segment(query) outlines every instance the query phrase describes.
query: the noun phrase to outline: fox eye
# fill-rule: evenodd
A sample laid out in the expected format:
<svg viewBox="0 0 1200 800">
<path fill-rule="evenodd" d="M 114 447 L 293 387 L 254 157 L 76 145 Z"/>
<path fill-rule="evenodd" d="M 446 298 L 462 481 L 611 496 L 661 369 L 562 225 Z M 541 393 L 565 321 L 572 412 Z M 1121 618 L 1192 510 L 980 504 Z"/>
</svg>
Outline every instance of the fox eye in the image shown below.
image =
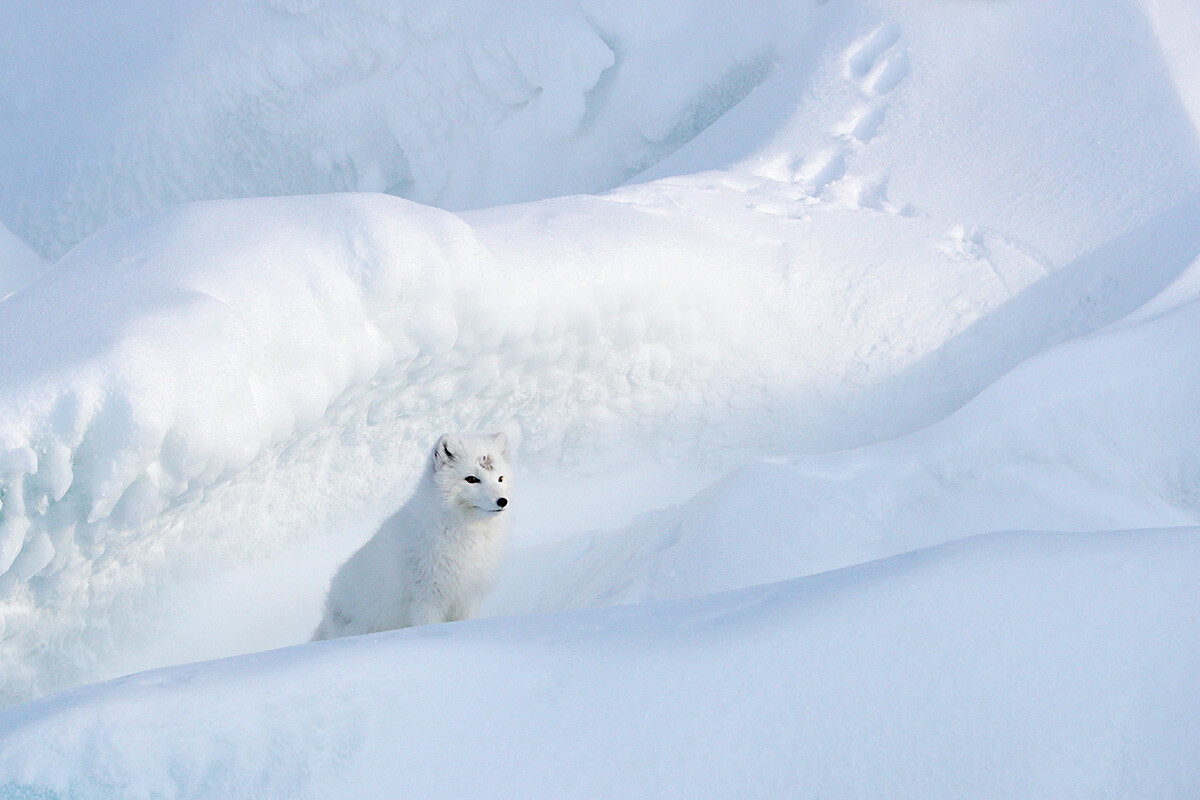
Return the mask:
<svg viewBox="0 0 1200 800">
<path fill-rule="evenodd" d="M 504 476 L 499 476 L 498 478 L 498 482 L 503 482 L 504 480 Z"/>
<path fill-rule="evenodd" d="M 465 477 L 465 481 L 473 484 L 481 482 L 478 477 L 471 475 Z"/>
</svg>

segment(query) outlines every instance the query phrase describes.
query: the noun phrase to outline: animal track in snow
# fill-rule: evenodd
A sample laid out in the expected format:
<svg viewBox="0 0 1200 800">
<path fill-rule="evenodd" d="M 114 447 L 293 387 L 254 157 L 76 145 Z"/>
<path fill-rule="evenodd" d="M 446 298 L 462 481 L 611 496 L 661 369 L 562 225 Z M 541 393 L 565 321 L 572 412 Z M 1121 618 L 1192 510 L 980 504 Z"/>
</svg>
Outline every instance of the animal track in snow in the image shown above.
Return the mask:
<svg viewBox="0 0 1200 800">
<path fill-rule="evenodd" d="M 856 84 L 858 91 L 869 101 L 854 111 L 833 133 L 865 143 L 876 135 L 889 105 L 882 98 L 893 90 L 907 77 L 909 70 L 908 56 L 900 41 L 900 30 L 895 23 L 887 22 L 853 44 L 846 53 L 846 76 Z"/>
<path fill-rule="evenodd" d="M 818 195 L 822 192 L 831 184 L 843 178 L 846 172 L 846 158 L 845 153 L 838 150 L 822 151 L 811 158 L 806 158 L 797 172 L 797 177 L 807 188 L 810 195 Z"/>
<path fill-rule="evenodd" d="M 861 143 L 866 143 L 875 137 L 886 113 L 887 104 L 877 103 L 872 105 L 867 105 L 857 108 L 840 124 L 833 131 L 835 135 Z"/>
<path fill-rule="evenodd" d="M 856 82 L 863 93 L 869 96 L 881 96 L 890 92 L 909 74 L 908 54 L 900 44 L 900 31 L 896 23 L 888 22 L 878 27 L 874 31 L 851 46 L 846 55 L 846 76 Z"/>
<path fill-rule="evenodd" d="M 822 152 L 810 159 L 806 158 L 797 178 L 804 182 L 811 196 L 845 202 L 860 208 L 871 208 L 892 212 L 897 211 L 886 197 L 886 177 L 867 178 L 849 175 L 849 163 L 854 154 L 876 138 L 882 126 L 889 107 L 886 96 L 900 85 L 910 71 L 907 52 L 903 45 L 899 25 L 888 20 L 850 45 L 845 52 L 845 75 L 860 100 L 829 132 L 835 143 L 833 150 Z"/>
<path fill-rule="evenodd" d="M 868 74 L 861 85 L 865 92 L 878 96 L 886 94 L 893 90 L 908 75 L 909 69 L 907 53 L 903 50 L 897 50 L 887 54 L 877 67 Z"/>
<path fill-rule="evenodd" d="M 854 208 L 873 209 L 887 213 L 914 213 L 910 207 L 898 208 L 887 198 L 887 174 L 860 175 L 851 172 L 853 158 L 879 135 L 890 106 L 888 95 L 902 83 L 909 73 L 909 61 L 898 24 L 886 21 L 852 43 L 844 52 L 844 72 L 851 104 L 848 111 L 828 129 L 829 142 L 803 155 L 788 155 L 761 166 L 758 173 L 769 180 L 794 185 L 808 204 L 825 201 Z"/>
<path fill-rule="evenodd" d="M 983 263 L 989 268 L 998 282 L 1011 297 L 1035 281 L 1045 278 L 1052 271 L 1042 258 L 1015 242 L 994 231 L 982 228 L 957 225 L 949 231 L 945 240 L 935 244 L 935 248 L 964 263 Z"/>
<path fill-rule="evenodd" d="M 846 52 L 847 77 L 856 80 L 861 80 L 874 70 L 882 57 L 895 47 L 900 38 L 900 28 L 893 22 L 888 22 L 881 25 L 869 34 L 855 42 Z"/>
</svg>

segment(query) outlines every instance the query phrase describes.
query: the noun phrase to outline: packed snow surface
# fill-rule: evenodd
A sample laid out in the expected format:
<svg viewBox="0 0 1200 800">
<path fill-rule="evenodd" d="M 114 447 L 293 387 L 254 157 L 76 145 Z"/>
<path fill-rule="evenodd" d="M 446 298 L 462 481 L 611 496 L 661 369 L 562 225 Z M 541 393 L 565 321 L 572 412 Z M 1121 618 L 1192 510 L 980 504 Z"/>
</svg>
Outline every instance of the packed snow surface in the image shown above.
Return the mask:
<svg viewBox="0 0 1200 800">
<path fill-rule="evenodd" d="M 0 706 L 0 781 L 0 797 L 477 796 L 1191 797 L 1200 794 L 1200 195 L 1200 11 L 1166 0 L 931 4 L 874 0 L 723 2 L 323 2 L 80 4 L 65 27 L 57 10 L 23 0 L 0 6 Z M 504 429 L 517 445 L 512 547 L 482 620 L 262 653 L 307 639 L 332 572 L 406 496 L 432 443 L 443 431 Z M 143 669 L 255 653 L 83 686 Z"/>
</svg>

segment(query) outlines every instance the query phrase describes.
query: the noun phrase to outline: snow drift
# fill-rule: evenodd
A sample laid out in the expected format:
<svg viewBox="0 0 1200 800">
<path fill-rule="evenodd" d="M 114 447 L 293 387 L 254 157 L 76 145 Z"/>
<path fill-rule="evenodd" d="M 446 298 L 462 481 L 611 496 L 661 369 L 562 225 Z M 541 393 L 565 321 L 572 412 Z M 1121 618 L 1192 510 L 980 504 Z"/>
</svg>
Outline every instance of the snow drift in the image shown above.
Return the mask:
<svg viewBox="0 0 1200 800">
<path fill-rule="evenodd" d="M 138 594 L 172 578 L 172 564 L 228 564 L 353 519 L 381 514 L 396 499 L 426 443 L 448 428 L 491 428 L 513 419 L 525 431 L 524 459 L 532 466 L 587 458 L 591 470 L 634 453 L 726 458 L 764 448 L 827 446 L 859 442 L 864 427 L 892 431 L 927 421 L 933 407 L 985 377 L 945 357 L 934 371 L 908 370 L 1005 298 L 976 280 L 988 267 L 927 272 L 929 305 L 908 304 L 908 314 L 925 313 L 930 323 L 914 329 L 885 310 L 910 292 L 905 282 L 821 285 L 820 263 L 779 258 L 774 248 L 748 262 L 742 240 L 765 227 L 755 216 L 715 233 L 687 216 L 664 220 L 618 198 L 536 206 L 476 220 L 476 231 L 449 214 L 379 195 L 208 203 L 125 222 L 87 240 L 42 280 L 6 300 L 4 423 L 0 431 L 6 486 L 0 526 L 10 654 L 41 653 L 41 664 L 6 669 L 10 692 L 26 692 L 34 678 L 51 686 L 109 647 L 94 622 L 130 626 Z M 876 249 L 872 270 L 909 270 L 910 259 L 881 253 L 903 233 L 938 264 L 954 259 L 923 242 L 926 223 L 885 216 L 856 226 L 861 242 Z M 846 302 L 862 305 L 874 353 L 864 358 L 859 340 L 828 337 Z M 838 429 L 847 403 L 871 393 L 896 398 L 894 410 L 864 413 L 858 428 Z M 950 292 L 970 304 L 946 318 L 933 300 Z M 822 230 L 846 242 L 851 232 L 832 221 Z M 963 347 L 961 361 L 979 363 L 980 351 Z M 816 225 L 778 230 L 799 238 Z M 853 374 L 854 367 L 874 372 L 879 383 Z M 561 245 L 583 250 L 565 258 Z"/>
<path fill-rule="evenodd" d="M 414 629 L 145 674 L 1 711 L 0 792 L 38 797 L 314 797 L 740 797 L 947 798 L 1188 797 L 1200 786 L 1200 646 L 1195 600 L 1200 592 L 1200 529 L 1153 532 L 988 535 L 811 578 L 686 601 Z"/>
</svg>

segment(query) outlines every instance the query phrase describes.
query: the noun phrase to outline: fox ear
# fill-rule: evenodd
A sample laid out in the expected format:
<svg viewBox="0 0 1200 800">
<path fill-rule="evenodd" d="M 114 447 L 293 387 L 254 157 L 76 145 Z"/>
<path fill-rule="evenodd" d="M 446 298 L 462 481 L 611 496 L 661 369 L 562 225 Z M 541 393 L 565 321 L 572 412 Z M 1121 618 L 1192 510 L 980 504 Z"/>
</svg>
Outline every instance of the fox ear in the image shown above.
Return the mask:
<svg viewBox="0 0 1200 800">
<path fill-rule="evenodd" d="M 492 440 L 500 450 L 503 457 L 506 461 L 509 460 L 509 440 L 507 435 L 503 432 L 495 433 L 491 438 Z"/>
<path fill-rule="evenodd" d="M 449 434 L 445 434 L 438 439 L 435 446 L 434 455 L 434 466 L 436 470 L 442 469 L 455 461 L 459 456 L 462 450 L 461 442 L 458 438 Z"/>
</svg>

